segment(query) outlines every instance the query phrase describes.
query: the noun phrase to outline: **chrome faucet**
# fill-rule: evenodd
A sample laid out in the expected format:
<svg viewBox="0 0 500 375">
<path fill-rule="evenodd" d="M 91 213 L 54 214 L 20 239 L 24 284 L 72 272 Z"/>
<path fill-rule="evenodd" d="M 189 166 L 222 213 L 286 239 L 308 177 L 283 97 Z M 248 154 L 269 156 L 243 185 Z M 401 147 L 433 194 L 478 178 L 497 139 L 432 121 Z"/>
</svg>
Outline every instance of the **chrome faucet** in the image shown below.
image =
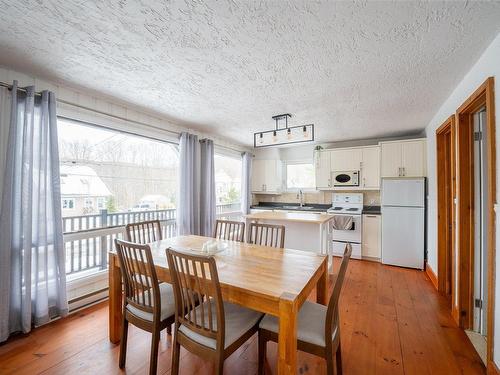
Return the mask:
<svg viewBox="0 0 500 375">
<path fill-rule="evenodd" d="M 304 195 L 302 190 L 300 188 L 297 194 L 297 199 L 300 199 L 300 207 L 302 208 L 304 205 L 304 201 L 303 203 L 304 197 Z"/>
</svg>

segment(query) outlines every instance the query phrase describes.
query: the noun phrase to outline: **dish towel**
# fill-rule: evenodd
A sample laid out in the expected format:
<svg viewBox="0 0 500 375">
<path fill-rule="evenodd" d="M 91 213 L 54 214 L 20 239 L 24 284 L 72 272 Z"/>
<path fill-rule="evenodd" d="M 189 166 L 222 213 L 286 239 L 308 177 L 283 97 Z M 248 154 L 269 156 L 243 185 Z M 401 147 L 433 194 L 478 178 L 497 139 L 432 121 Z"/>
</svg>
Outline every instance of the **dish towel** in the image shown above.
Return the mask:
<svg viewBox="0 0 500 375">
<path fill-rule="evenodd" d="M 332 225 L 333 229 L 338 230 L 352 230 L 353 224 L 353 218 L 352 216 L 334 215 L 332 221 Z"/>
</svg>

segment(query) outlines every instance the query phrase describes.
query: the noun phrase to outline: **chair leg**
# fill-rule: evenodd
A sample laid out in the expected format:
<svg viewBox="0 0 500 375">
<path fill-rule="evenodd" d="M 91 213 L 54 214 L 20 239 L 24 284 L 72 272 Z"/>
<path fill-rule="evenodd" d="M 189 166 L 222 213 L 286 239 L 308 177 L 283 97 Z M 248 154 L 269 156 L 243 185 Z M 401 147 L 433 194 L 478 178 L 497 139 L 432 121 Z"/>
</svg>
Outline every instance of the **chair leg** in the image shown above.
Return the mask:
<svg viewBox="0 0 500 375">
<path fill-rule="evenodd" d="M 341 353 L 341 349 L 340 340 L 336 352 L 336 369 L 337 375 L 342 375 L 342 364 Z"/>
<path fill-rule="evenodd" d="M 216 363 L 216 373 L 219 375 L 223 375 L 224 362 L 224 358 L 223 355 L 219 355 L 217 358 Z"/>
<path fill-rule="evenodd" d="M 167 325 L 166 330 L 168 335 L 171 335 L 172 333 L 172 328 L 171 324 L 169 325 Z"/>
<path fill-rule="evenodd" d="M 264 373 L 264 367 L 266 358 L 267 342 L 260 331 L 259 330 L 258 337 L 258 373 L 259 375 L 263 375 Z"/>
<path fill-rule="evenodd" d="M 125 367 L 126 357 L 127 346 L 128 328 L 128 321 L 123 316 L 122 323 L 122 332 L 120 344 L 119 364 L 119 368 L 123 368 Z"/>
<path fill-rule="evenodd" d="M 160 338 L 160 331 L 158 330 L 153 330 L 151 347 L 150 364 L 150 372 L 149 370 L 150 375 L 156 375 L 157 371 L 158 354 L 158 350 Z"/>
<path fill-rule="evenodd" d="M 178 375 L 179 371 L 180 353 L 180 345 L 177 341 L 175 336 L 173 342 L 171 366 L 171 374 L 174 375 Z"/>
</svg>

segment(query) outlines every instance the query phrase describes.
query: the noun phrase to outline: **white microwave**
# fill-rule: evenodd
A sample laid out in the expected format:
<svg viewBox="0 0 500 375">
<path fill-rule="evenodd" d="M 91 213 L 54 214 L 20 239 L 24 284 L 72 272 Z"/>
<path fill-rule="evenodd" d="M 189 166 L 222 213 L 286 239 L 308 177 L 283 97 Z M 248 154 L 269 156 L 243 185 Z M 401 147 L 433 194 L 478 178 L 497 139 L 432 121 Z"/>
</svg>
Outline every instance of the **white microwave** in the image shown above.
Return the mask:
<svg viewBox="0 0 500 375">
<path fill-rule="evenodd" d="M 334 175 L 332 176 L 333 184 L 334 187 L 353 186 L 359 186 L 359 171 L 336 171 L 331 173 Z"/>
</svg>

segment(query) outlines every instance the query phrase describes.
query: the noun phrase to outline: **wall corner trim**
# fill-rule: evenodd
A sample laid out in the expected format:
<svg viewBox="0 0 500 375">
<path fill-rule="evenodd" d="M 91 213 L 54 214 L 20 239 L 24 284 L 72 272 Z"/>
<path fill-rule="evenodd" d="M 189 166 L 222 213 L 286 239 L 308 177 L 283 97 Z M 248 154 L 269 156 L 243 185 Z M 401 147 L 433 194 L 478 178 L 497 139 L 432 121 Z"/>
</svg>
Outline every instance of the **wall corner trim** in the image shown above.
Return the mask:
<svg viewBox="0 0 500 375">
<path fill-rule="evenodd" d="M 438 280 L 436 274 L 432 269 L 428 263 L 426 261 L 425 267 L 425 271 L 431 282 L 436 290 L 438 290 Z"/>
</svg>

